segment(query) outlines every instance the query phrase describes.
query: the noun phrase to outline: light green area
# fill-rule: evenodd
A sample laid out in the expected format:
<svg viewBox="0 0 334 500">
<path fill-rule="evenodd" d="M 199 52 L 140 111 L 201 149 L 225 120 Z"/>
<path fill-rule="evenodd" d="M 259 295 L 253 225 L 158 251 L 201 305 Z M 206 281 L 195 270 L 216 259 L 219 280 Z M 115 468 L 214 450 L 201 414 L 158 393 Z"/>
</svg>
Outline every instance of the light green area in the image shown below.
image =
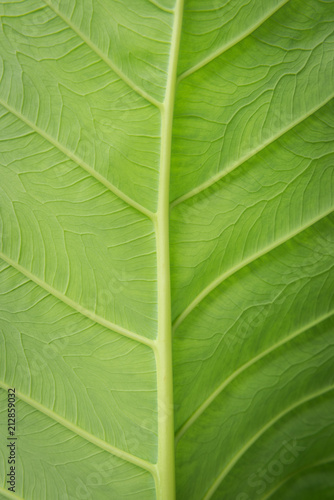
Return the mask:
<svg viewBox="0 0 334 500">
<path fill-rule="evenodd" d="M 333 165 L 334 159 L 333 38 L 334 2 L 315 0 L 68 0 L 1 0 L 0 161 L 1 176 L 0 331 L 0 497 L 33 500 L 175 500 L 330 500 L 333 496 L 334 424 Z M 15 494 L 6 492 L 7 454 L 7 388 L 16 387 L 17 487 Z"/>
</svg>

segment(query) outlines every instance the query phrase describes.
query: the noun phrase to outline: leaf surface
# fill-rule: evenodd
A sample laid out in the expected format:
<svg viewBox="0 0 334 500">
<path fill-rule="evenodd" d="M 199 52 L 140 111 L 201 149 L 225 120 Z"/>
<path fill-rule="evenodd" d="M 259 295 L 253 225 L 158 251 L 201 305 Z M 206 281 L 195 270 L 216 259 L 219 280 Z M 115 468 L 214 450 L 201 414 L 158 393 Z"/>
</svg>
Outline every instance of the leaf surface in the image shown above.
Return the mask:
<svg viewBox="0 0 334 500">
<path fill-rule="evenodd" d="M 3 479 L 0 497 L 32 500 L 129 498 L 151 500 L 191 499 L 328 499 L 333 497 L 334 402 L 333 341 L 333 131 L 334 127 L 333 76 L 333 2 L 316 0 L 185 0 L 97 0 L 28 0 L 0 3 L 2 22 L 0 84 L 1 243 L 0 372 L 1 478 L 7 477 L 7 388 L 16 387 L 17 437 L 16 492 L 10 493 Z"/>
</svg>

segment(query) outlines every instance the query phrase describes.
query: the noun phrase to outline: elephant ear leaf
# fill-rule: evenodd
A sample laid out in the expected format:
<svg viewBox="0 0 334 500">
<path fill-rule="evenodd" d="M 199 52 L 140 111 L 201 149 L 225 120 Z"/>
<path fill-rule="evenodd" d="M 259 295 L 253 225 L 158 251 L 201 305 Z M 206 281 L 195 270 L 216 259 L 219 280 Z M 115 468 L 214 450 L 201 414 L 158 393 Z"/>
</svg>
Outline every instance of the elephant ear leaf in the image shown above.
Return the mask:
<svg viewBox="0 0 334 500">
<path fill-rule="evenodd" d="M 25 499 L 143 499 L 168 498 L 174 484 L 164 484 L 175 471 L 168 464 L 173 461 L 172 406 L 169 396 L 172 386 L 170 363 L 165 367 L 171 348 L 162 351 L 168 332 L 161 318 L 165 313 L 167 301 L 159 291 L 170 270 L 165 264 L 157 274 L 156 214 L 160 189 L 161 112 L 166 91 L 174 19 L 172 2 L 124 1 L 27 0 L 20 2 L 2 2 L 0 108 L 2 189 L 1 308 L 1 410 L 6 413 L 7 388 L 15 387 L 17 399 L 17 461 L 15 494 Z M 0 478 L 7 478 L 6 428 L 2 435 Z M 7 494 L 6 480 L 2 479 L 0 497 Z M 166 444 L 161 427 L 171 428 Z M 158 260 L 160 255 L 162 236 L 158 244 Z M 167 204 L 158 215 L 166 213 Z"/>
<path fill-rule="evenodd" d="M 333 245 L 332 184 L 334 109 L 333 98 L 333 1 L 312 0 L 97 0 L 28 0 L 12 2 L 1 1 L 0 129 L 1 206 L 0 405 L 0 497 L 30 500 L 124 499 L 155 500 L 196 499 L 326 499 L 334 496 L 333 299 Z M 15 436 L 17 440 L 14 489 L 8 490 L 8 391 L 15 388 Z"/>
<path fill-rule="evenodd" d="M 179 61 L 179 75 L 174 116 L 171 188 L 171 268 L 174 332 L 173 342 L 177 488 L 178 498 L 242 500 L 331 498 L 334 493 L 333 473 L 334 469 L 333 272 L 334 219 L 333 214 L 334 111 L 333 94 L 333 2 L 303 1 L 238 2 L 186 1 Z"/>
</svg>

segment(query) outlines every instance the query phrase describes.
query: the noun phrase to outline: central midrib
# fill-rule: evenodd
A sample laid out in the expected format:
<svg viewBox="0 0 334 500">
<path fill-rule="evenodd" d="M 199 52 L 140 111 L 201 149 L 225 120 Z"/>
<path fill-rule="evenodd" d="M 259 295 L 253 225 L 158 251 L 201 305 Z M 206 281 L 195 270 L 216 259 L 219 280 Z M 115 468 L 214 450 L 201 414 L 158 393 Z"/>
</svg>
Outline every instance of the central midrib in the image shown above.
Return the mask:
<svg viewBox="0 0 334 500">
<path fill-rule="evenodd" d="M 158 305 L 158 332 L 157 343 L 155 352 L 156 358 L 158 401 L 158 453 L 156 487 L 156 492 L 158 500 L 175 500 L 174 427 L 173 381 L 172 358 L 172 328 L 171 305 L 169 240 L 169 194 L 172 132 L 173 118 L 177 73 L 177 67 L 181 33 L 184 0 L 177 0 L 175 10 L 165 99 L 161 109 L 161 133 L 160 172 L 158 196 L 158 210 L 154 220 L 156 233 L 157 257 Z"/>
</svg>

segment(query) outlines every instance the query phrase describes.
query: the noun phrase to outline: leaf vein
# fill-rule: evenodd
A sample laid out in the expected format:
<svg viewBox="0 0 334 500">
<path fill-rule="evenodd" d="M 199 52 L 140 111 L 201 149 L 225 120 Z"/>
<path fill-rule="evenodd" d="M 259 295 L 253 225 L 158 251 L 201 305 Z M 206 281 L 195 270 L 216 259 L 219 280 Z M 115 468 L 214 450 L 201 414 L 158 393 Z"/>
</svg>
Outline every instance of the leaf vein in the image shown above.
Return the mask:
<svg viewBox="0 0 334 500">
<path fill-rule="evenodd" d="M 203 498 L 203 500 L 209 500 L 216 491 L 224 479 L 230 471 L 239 460 L 256 441 L 268 430 L 277 422 L 282 418 L 292 411 L 306 403 L 331 391 L 334 389 L 334 385 L 332 385 L 324 388 L 304 398 L 303 398 L 293 405 L 290 406 L 280 413 L 273 418 L 256 433 L 239 451 L 228 464 L 219 475 L 214 482 Z"/>
<path fill-rule="evenodd" d="M 73 423 L 43 405 L 29 396 L 22 393 L 16 390 L 17 397 L 30 406 L 44 414 L 59 424 L 73 432 L 75 434 L 90 442 L 100 448 L 122 459 L 150 472 L 154 477 L 156 474 L 156 468 L 155 464 L 149 462 L 116 447 L 82 429 Z M 3 381 L 0 381 L 0 387 L 6 391 L 10 386 Z"/>
<path fill-rule="evenodd" d="M 42 288 L 46 290 L 48 293 L 61 301 L 76 311 L 104 327 L 121 335 L 146 345 L 155 350 L 155 341 L 144 337 L 121 326 L 113 323 L 107 319 L 103 318 L 81 306 L 61 292 L 44 282 L 22 266 L 1 252 L 0 253 L 0 258 L 13 267 L 22 274 Z"/>
<path fill-rule="evenodd" d="M 73 30 L 91 49 L 96 54 L 130 87 L 138 94 L 153 105 L 160 109 L 161 107 L 161 103 L 151 96 L 143 89 L 140 87 L 130 78 L 117 66 L 106 56 L 103 53 L 89 38 L 85 35 L 65 16 L 57 9 L 47 0 L 43 0 L 45 4 Z"/>
<path fill-rule="evenodd" d="M 242 165 L 272 144 L 281 137 L 293 129 L 322 108 L 334 97 L 334 93 L 329 96 L 320 105 L 313 108 L 304 115 L 293 122 L 263 143 L 258 146 L 225 169 L 216 174 L 209 179 L 187 193 L 172 201 L 170 205 L 171 209 L 183 202 L 199 194 L 203 191 L 217 183 L 233 171 Z"/>
<path fill-rule="evenodd" d="M 203 289 L 179 316 L 175 321 L 173 327 L 174 332 L 188 316 L 206 297 L 226 280 L 233 275 L 258 259 L 263 257 L 267 254 L 301 233 L 321 220 L 333 212 L 332 206 L 328 211 L 313 219 L 303 226 L 276 241 L 261 251 L 257 252 L 222 274 L 210 283 L 207 287 Z"/>
<path fill-rule="evenodd" d="M 178 83 L 182 80 L 199 70 L 206 65 L 240 43 L 243 40 L 253 33 L 255 31 L 271 17 L 286 4 L 290 0 L 283 0 L 283 1 L 257 22 L 251 26 L 228 44 L 224 45 L 218 49 L 208 56 L 202 59 L 201 61 L 179 75 L 178 79 Z"/>
<path fill-rule="evenodd" d="M 195 411 L 192 415 L 179 430 L 175 435 L 176 445 L 188 430 L 214 401 L 230 383 L 242 373 L 256 363 L 282 346 L 326 320 L 332 317 L 334 313 L 334 310 L 333 310 L 311 322 L 299 329 L 294 331 L 294 332 L 251 359 L 235 371 L 216 388 L 210 395 Z"/>
<path fill-rule="evenodd" d="M 0 99 L 0 104 L 15 116 L 21 120 L 38 134 L 59 150 L 79 166 L 89 173 L 93 177 L 119 198 L 123 200 L 127 205 L 131 206 L 152 220 L 154 218 L 154 214 L 131 198 L 110 182 L 86 163 L 78 158 L 76 155 L 63 146 L 56 140 L 54 139 L 19 112 L 17 111 L 4 101 Z"/>
</svg>

